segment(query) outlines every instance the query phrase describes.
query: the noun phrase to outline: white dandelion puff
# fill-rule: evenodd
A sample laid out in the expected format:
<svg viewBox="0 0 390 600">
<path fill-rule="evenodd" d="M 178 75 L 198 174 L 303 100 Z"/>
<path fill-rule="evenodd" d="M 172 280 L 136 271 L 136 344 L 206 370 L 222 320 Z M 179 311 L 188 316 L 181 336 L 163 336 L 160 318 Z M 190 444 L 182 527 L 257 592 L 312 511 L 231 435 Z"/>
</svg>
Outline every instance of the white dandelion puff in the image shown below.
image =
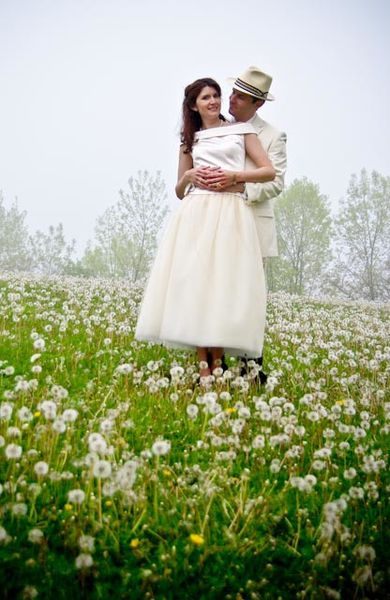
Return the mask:
<svg viewBox="0 0 390 600">
<path fill-rule="evenodd" d="M 357 476 L 357 472 L 355 468 L 351 467 L 351 468 L 345 470 L 343 474 L 344 478 L 348 480 L 352 480 L 353 479 Z"/>
<path fill-rule="evenodd" d="M 27 504 L 26 504 L 22 502 L 18 502 L 14 504 L 13 504 L 11 509 L 13 514 L 16 516 L 25 516 L 27 513 L 28 509 Z"/>
<path fill-rule="evenodd" d="M 357 557 L 361 559 L 369 562 L 373 562 L 376 558 L 376 554 L 375 549 L 371 546 L 363 544 L 363 545 L 358 546 L 354 549 L 354 553 Z"/>
<path fill-rule="evenodd" d="M 263 435 L 257 435 L 252 441 L 252 448 L 257 449 L 264 448 L 265 446 L 265 436 Z"/>
<path fill-rule="evenodd" d="M 111 463 L 105 460 L 97 460 L 94 465 L 93 468 L 93 476 L 99 479 L 105 479 L 110 477 L 112 472 L 112 470 Z"/>
<path fill-rule="evenodd" d="M 56 433 L 64 433 L 66 430 L 67 429 L 66 424 L 62 417 L 59 417 L 53 421 L 52 428 Z"/>
<path fill-rule="evenodd" d="M 75 562 L 76 568 L 81 570 L 84 569 L 91 567 L 93 564 L 93 558 L 91 554 L 85 553 L 81 553 L 76 557 Z"/>
<path fill-rule="evenodd" d="M 11 541 L 12 538 L 11 537 L 7 532 L 4 527 L 0 526 L 0 544 L 6 545 L 7 544 Z"/>
<path fill-rule="evenodd" d="M 78 540 L 79 546 L 82 551 L 86 553 L 90 553 L 94 552 L 95 546 L 94 547 L 95 542 L 95 538 L 89 535 L 81 535 Z"/>
<path fill-rule="evenodd" d="M 86 494 L 83 490 L 79 489 L 73 489 L 68 492 L 68 499 L 69 503 L 76 504 L 82 504 L 82 503 L 85 499 Z"/>
<path fill-rule="evenodd" d="M 28 535 L 28 539 L 31 543 L 38 544 L 42 542 L 43 540 L 44 535 L 42 531 L 38 528 L 34 528 L 29 531 Z"/>
<path fill-rule="evenodd" d="M 23 588 L 22 595 L 23 600 L 32 600 L 38 596 L 38 592 L 37 588 L 31 585 L 28 585 Z"/>
<path fill-rule="evenodd" d="M 9 403 L 5 402 L 0 405 L 0 419 L 6 420 L 10 420 L 12 415 L 13 409 L 13 405 Z"/>
<path fill-rule="evenodd" d="M 12 443 L 6 446 L 5 450 L 5 454 L 7 458 L 11 460 L 15 460 L 20 458 L 22 454 L 22 447 L 16 444 Z"/>
<path fill-rule="evenodd" d="M 72 408 L 68 408 L 70 409 L 65 409 L 62 415 L 62 419 L 67 423 L 75 422 L 79 414 L 77 410 Z"/>
<path fill-rule="evenodd" d="M 38 407 L 42 412 L 46 420 L 54 420 L 56 416 L 57 408 L 57 406 L 55 402 L 51 400 L 43 400 L 38 406 Z"/>
<path fill-rule="evenodd" d="M 43 461 L 38 461 L 34 466 L 34 470 L 37 475 L 40 476 L 44 476 L 48 473 L 49 469 L 49 467 L 47 463 Z"/>
<path fill-rule="evenodd" d="M 171 448 L 171 444 L 169 441 L 165 440 L 158 440 L 153 443 L 152 448 L 152 453 L 156 456 L 162 456 L 168 454 Z"/>
<path fill-rule="evenodd" d="M 35 350 L 37 350 L 41 351 L 45 349 L 45 340 L 42 338 L 38 338 L 33 342 L 33 346 Z"/>
<path fill-rule="evenodd" d="M 194 420 L 197 418 L 199 410 L 198 406 L 194 404 L 189 404 L 186 409 L 187 416 L 191 419 Z"/>
<path fill-rule="evenodd" d="M 100 433 L 93 433 L 89 435 L 88 439 L 89 451 L 93 453 L 98 453 L 103 454 L 106 452 L 107 448 L 107 443 L 104 438 Z"/>
</svg>

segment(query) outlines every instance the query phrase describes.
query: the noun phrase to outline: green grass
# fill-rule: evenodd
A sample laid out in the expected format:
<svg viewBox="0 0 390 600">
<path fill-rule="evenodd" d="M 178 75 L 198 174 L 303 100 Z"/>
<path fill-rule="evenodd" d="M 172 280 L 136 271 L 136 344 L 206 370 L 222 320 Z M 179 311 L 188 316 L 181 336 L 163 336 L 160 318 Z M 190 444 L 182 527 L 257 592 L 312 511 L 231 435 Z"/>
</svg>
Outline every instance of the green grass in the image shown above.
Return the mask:
<svg viewBox="0 0 390 600">
<path fill-rule="evenodd" d="M 236 362 L 231 359 L 229 376 L 216 377 L 206 390 L 198 386 L 195 356 L 133 341 L 133 333 L 141 291 L 122 282 L 4 277 L 0 284 L 0 592 L 2 598 L 137 598 L 256 599 L 386 598 L 389 576 L 389 490 L 388 462 L 390 403 L 390 324 L 389 307 L 355 303 L 320 302 L 281 294 L 270 296 L 264 361 L 269 383 L 259 388 L 254 380 L 239 377 Z M 71 493 L 82 489 L 84 500 L 77 505 Z"/>
</svg>

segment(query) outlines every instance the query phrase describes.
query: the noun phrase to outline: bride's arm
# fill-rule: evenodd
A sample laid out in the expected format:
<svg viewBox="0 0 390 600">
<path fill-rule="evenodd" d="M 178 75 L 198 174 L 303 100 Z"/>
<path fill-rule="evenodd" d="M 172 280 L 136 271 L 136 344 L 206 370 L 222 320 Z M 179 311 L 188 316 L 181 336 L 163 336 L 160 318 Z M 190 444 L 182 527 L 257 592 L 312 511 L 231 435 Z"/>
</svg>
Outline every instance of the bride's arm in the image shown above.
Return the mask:
<svg viewBox="0 0 390 600">
<path fill-rule="evenodd" d="M 178 180 L 175 189 L 176 194 L 179 199 L 183 199 L 187 186 L 191 184 L 202 189 L 208 189 L 207 182 L 207 175 L 215 169 L 208 167 L 193 167 L 193 162 L 191 154 L 184 151 L 185 147 L 183 144 L 180 148 L 178 172 Z"/>
<path fill-rule="evenodd" d="M 248 156 L 250 157 L 257 168 L 249 170 L 237 171 L 220 170 L 209 174 L 207 178 L 209 189 L 214 189 L 217 191 L 236 191 L 236 184 L 266 182 L 274 180 L 276 174 L 271 162 L 268 157 L 259 140 L 255 133 L 245 134 L 245 150 Z"/>
</svg>

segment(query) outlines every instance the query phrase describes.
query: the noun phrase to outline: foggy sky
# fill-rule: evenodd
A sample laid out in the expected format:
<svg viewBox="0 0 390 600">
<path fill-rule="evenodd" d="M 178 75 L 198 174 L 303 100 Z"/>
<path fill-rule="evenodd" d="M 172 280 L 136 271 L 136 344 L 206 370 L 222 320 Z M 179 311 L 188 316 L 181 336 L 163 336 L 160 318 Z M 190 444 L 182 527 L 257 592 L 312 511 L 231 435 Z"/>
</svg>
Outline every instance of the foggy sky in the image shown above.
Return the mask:
<svg viewBox="0 0 390 600">
<path fill-rule="evenodd" d="M 126 189 L 128 179 L 140 169 L 161 170 L 172 210 L 178 205 L 173 191 L 176 180 L 181 101 L 185 85 L 199 77 L 211 76 L 221 83 L 224 96 L 223 111 L 226 115 L 230 87 L 226 79 L 240 74 L 250 65 L 257 65 L 274 77 L 271 91 L 277 99 L 263 106 L 258 114 L 288 134 L 288 161 L 287 184 L 304 175 L 319 185 L 334 207 L 346 191 L 350 175 L 365 167 L 390 176 L 390 81 L 390 11 L 387 0 L 360 1 L 276 0 L 267 3 L 260 0 L 186 3 L 179 0 L 0 0 L 0 186 L 8 206 L 17 196 L 19 209 L 27 210 L 30 232 L 63 222 L 67 239 L 77 238 L 79 254 L 93 234 L 96 218 L 119 199 L 118 189 Z"/>
</svg>

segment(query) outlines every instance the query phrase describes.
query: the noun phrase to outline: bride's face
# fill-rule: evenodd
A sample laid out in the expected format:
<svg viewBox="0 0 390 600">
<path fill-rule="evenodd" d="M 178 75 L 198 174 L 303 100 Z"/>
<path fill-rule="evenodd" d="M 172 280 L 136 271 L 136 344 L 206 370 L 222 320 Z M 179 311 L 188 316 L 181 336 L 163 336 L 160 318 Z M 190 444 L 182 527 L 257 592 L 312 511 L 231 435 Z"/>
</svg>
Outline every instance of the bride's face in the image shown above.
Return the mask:
<svg viewBox="0 0 390 600">
<path fill-rule="evenodd" d="M 221 98 L 218 92 L 215 88 L 209 86 L 205 86 L 201 91 L 196 100 L 194 110 L 198 111 L 202 121 L 206 120 L 210 120 L 210 118 L 214 118 L 219 116 L 221 109 Z"/>
</svg>

